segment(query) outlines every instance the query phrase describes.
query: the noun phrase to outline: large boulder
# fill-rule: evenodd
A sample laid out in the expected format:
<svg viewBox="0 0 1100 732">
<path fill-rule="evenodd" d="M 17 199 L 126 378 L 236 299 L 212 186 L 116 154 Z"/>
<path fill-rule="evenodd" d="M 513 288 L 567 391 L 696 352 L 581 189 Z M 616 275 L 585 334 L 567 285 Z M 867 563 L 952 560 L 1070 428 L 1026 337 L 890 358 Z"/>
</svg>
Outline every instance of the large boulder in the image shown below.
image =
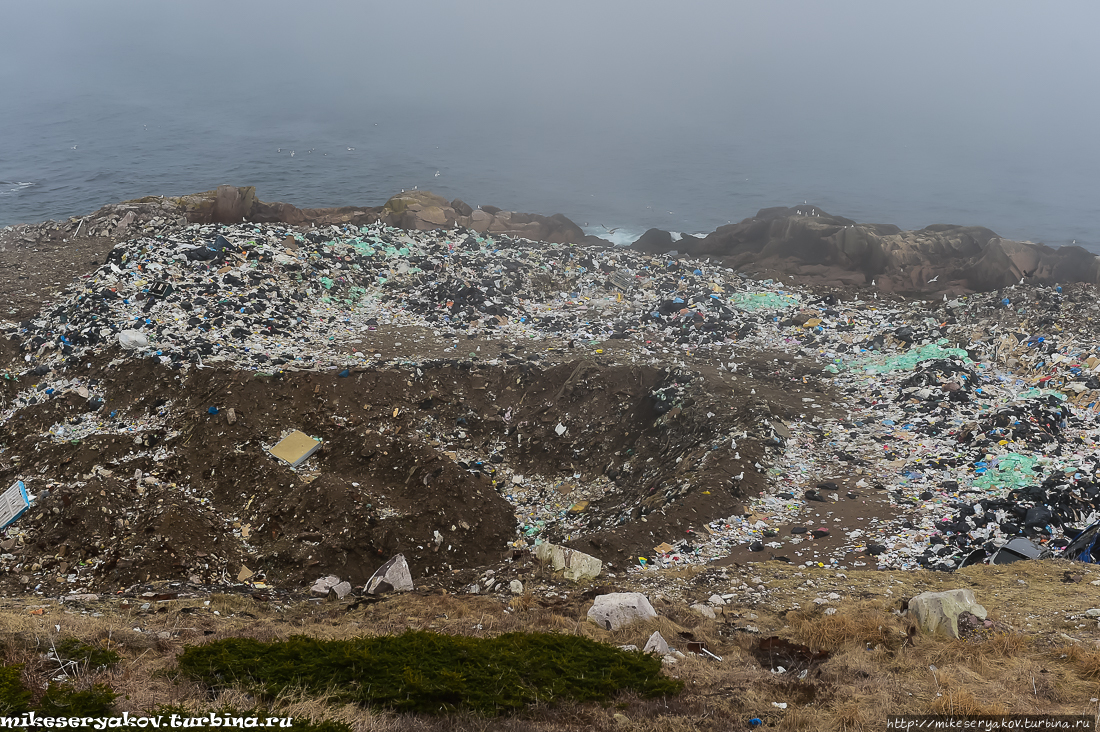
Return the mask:
<svg viewBox="0 0 1100 732">
<path fill-rule="evenodd" d="M 340 578 L 334 575 L 330 575 L 321 578 L 315 581 L 311 588 L 311 593 L 316 596 L 321 597 L 327 597 L 331 589 L 341 583 Z"/>
<path fill-rule="evenodd" d="M 983 620 L 987 617 L 987 610 L 977 602 L 971 589 L 961 588 L 939 592 L 925 592 L 910 599 L 908 603 L 908 612 L 915 617 L 922 631 L 934 634 L 946 635 L 955 638 L 959 638 L 958 621 L 960 614 L 967 612 Z"/>
<path fill-rule="evenodd" d="M 538 560 L 555 572 L 559 571 L 563 572 L 565 578 L 574 581 L 579 581 L 596 578 L 602 569 L 602 562 L 598 559 L 587 554 L 568 548 L 544 542 L 536 546 L 535 554 Z"/>
<path fill-rule="evenodd" d="M 455 218 L 454 210 L 445 199 L 428 191 L 413 190 L 403 192 L 390 198 L 383 207 L 382 216 L 389 224 L 411 230 L 429 230 L 437 228 L 445 228 L 453 225 Z"/>
<path fill-rule="evenodd" d="M 654 228 L 650 228 L 631 245 L 633 247 L 642 251 L 655 254 L 662 254 L 676 249 L 670 232 Z"/>
<path fill-rule="evenodd" d="M 659 631 L 654 631 L 649 638 L 642 651 L 648 654 L 652 653 L 663 657 L 669 654 L 670 650 L 668 644 Z"/>
<path fill-rule="evenodd" d="M 380 218 L 389 225 L 412 230 L 426 230 L 464 226 L 478 233 L 482 233 L 556 243 L 580 243 L 586 240 L 583 230 L 561 213 L 550 216 L 508 211 L 492 206 L 484 206 L 474 209 L 458 198 L 449 203 L 441 197 L 428 191 L 415 190 L 403 192 L 391 198 L 381 209 Z"/>
<path fill-rule="evenodd" d="M 588 620 L 607 630 L 614 631 L 638 621 L 657 618 L 657 614 L 644 594 L 635 592 L 627 593 L 611 593 L 597 596 L 587 615 Z"/>
<path fill-rule="evenodd" d="M 238 187 L 227 185 L 222 185 L 217 188 L 210 217 L 211 223 L 239 223 L 247 219 L 251 212 L 256 199 L 254 186 Z"/>
<path fill-rule="evenodd" d="M 414 585 L 409 566 L 403 554 L 397 554 L 380 567 L 371 577 L 364 588 L 364 592 L 371 595 L 392 592 L 398 592 L 413 591 Z"/>
</svg>

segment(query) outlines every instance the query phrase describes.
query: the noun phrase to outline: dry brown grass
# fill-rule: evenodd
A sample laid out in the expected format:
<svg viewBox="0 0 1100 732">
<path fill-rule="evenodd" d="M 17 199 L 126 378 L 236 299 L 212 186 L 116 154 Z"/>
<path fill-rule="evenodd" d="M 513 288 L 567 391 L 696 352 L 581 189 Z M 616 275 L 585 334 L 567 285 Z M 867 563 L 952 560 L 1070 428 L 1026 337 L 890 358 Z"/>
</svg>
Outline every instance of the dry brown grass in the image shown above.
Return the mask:
<svg viewBox="0 0 1100 732">
<path fill-rule="evenodd" d="M 1095 680 L 1100 679 L 1100 649 L 1072 645 L 1064 648 L 1064 652 L 1070 665 L 1076 670 L 1079 675 L 1086 679 Z"/>
<path fill-rule="evenodd" d="M 812 649 L 832 652 L 853 646 L 873 648 L 880 645 L 892 648 L 900 646 L 906 639 L 910 631 L 909 624 L 885 611 L 879 602 L 866 602 L 853 605 L 834 615 L 826 615 L 820 610 L 801 611 L 790 613 L 787 618 L 791 631 L 791 640 L 808 646 Z"/>
<path fill-rule="evenodd" d="M 928 713 L 937 714 L 966 715 L 998 715 L 1010 713 L 1004 705 L 994 701 L 988 702 L 979 701 L 969 689 L 951 689 L 944 692 L 933 700 L 928 709 Z"/>
<path fill-rule="evenodd" d="M 770 728 L 789 730 L 870 730 L 882 728 L 889 713 L 1096 713 L 1100 687 L 1100 629 L 1082 624 L 1073 614 L 1100 605 L 1100 587 L 1060 582 L 1063 567 L 1042 561 L 1004 567 L 970 568 L 951 576 L 922 573 L 849 572 L 847 595 L 857 598 L 836 603 L 837 613 L 828 616 L 811 600 L 832 582 L 827 571 L 813 572 L 816 588 L 799 589 L 811 572 L 793 578 L 790 566 L 775 566 L 777 595 L 764 605 L 725 607 L 727 620 L 758 625 L 760 634 L 733 631 L 733 624 L 703 618 L 683 601 L 657 604 L 661 618 L 611 633 L 584 620 L 589 603 L 578 595 L 550 604 L 528 583 L 528 593 L 506 598 L 416 592 L 349 609 L 342 603 L 300 603 L 283 610 L 243 595 L 216 595 L 209 598 L 154 603 L 155 613 L 139 613 L 140 602 L 120 610 L 114 601 L 99 604 L 100 618 L 49 602 L 17 601 L 0 610 L 0 652 L 5 663 L 26 662 L 28 679 L 41 685 L 56 669 L 42 659 L 51 642 L 69 636 L 96 641 L 121 653 L 123 660 L 115 669 L 81 680 L 107 682 L 120 693 L 117 708 L 136 712 L 160 704 L 178 704 L 198 712 L 220 702 L 249 708 L 254 702 L 236 690 L 215 697 L 173 672 L 173 656 L 186 645 L 235 635 L 273 641 L 296 634 L 335 639 L 401 632 L 410 628 L 481 637 L 522 630 L 577 634 L 611 644 L 643 646 L 654 629 L 682 651 L 687 638 L 705 642 L 723 662 L 690 655 L 665 669 L 685 682 L 685 693 L 674 699 L 642 700 L 626 695 L 607 707 L 584 705 L 532 709 L 512 719 L 484 720 L 470 717 L 412 718 L 290 694 L 274 702 L 277 709 L 293 716 L 342 720 L 357 730 L 514 730 L 518 732 L 559 732 L 594 729 L 673 732 L 746 728 L 749 717 L 761 717 Z M 900 599 L 925 590 L 970 585 L 1000 624 L 997 632 L 961 640 L 910 634 L 909 622 L 894 613 Z M 773 634 L 832 654 L 802 678 L 761 668 L 752 652 L 760 639 Z M 45 615 L 30 615 L 28 610 L 45 604 Z M 680 571 L 690 588 L 694 573 Z"/>
</svg>

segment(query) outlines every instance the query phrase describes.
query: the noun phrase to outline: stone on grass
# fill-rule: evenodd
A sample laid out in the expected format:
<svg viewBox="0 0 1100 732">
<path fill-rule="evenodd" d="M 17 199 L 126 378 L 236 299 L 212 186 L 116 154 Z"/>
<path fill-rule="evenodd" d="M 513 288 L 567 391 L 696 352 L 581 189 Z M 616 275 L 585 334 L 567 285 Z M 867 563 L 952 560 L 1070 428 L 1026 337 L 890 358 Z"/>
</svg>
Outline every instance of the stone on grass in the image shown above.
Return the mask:
<svg viewBox="0 0 1100 732">
<path fill-rule="evenodd" d="M 340 579 L 336 576 L 331 575 L 317 579 L 311 588 L 311 593 L 316 596 L 323 597 L 327 597 L 331 588 L 340 583 Z"/>
<path fill-rule="evenodd" d="M 98 594 L 88 593 L 82 594 L 74 594 L 66 596 L 62 599 L 72 602 L 94 602 L 99 600 Z"/>
<path fill-rule="evenodd" d="M 512 594 L 519 595 L 523 594 L 524 590 L 524 586 L 522 582 L 517 579 L 513 579 L 510 583 L 509 587 Z"/>
<path fill-rule="evenodd" d="M 588 620 L 605 629 L 615 631 L 636 621 L 656 618 L 657 614 L 644 594 L 635 592 L 627 593 L 613 593 L 597 596 L 587 615 Z"/>
<path fill-rule="evenodd" d="M 987 617 L 987 610 L 977 602 L 971 589 L 960 588 L 941 592 L 926 592 L 909 599 L 908 610 L 917 620 L 922 631 L 958 638 L 958 618 L 961 613 L 968 612 L 983 620 Z"/>
<path fill-rule="evenodd" d="M 669 654 L 670 650 L 665 640 L 659 631 L 654 631 L 643 648 L 643 652 L 648 654 L 652 653 L 657 655 L 664 656 Z"/>
<path fill-rule="evenodd" d="M 364 593 L 372 595 L 389 592 L 402 592 L 414 590 L 414 586 L 410 569 L 403 554 L 397 554 L 380 567 L 371 577 L 364 588 Z"/>
<path fill-rule="evenodd" d="M 716 615 L 713 609 L 708 605 L 702 603 L 698 603 L 691 606 L 691 608 L 709 619 L 716 619 Z"/>
<path fill-rule="evenodd" d="M 353 589 L 349 581 L 343 581 L 330 588 L 330 593 L 335 595 L 338 600 L 343 600 Z"/>
<path fill-rule="evenodd" d="M 543 542 L 536 547 L 535 554 L 539 561 L 549 566 L 554 571 L 563 571 L 564 577 L 572 581 L 578 582 L 585 579 L 592 579 L 599 575 L 602 568 L 602 563 L 599 559 L 572 549 Z"/>
</svg>

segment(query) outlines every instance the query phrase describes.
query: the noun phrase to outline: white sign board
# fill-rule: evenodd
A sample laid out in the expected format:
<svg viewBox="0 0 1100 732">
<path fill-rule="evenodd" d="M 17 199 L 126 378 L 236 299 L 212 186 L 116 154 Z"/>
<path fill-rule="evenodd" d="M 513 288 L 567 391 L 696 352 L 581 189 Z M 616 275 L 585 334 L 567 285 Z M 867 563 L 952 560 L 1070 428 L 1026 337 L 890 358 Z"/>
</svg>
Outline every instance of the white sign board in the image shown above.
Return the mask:
<svg viewBox="0 0 1100 732">
<path fill-rule="evenodd" d="M 0 531 L 15 522 L 29 507 L 29 498 L 23 481 L 18 481 L 0 496 Z"/>
</svg>

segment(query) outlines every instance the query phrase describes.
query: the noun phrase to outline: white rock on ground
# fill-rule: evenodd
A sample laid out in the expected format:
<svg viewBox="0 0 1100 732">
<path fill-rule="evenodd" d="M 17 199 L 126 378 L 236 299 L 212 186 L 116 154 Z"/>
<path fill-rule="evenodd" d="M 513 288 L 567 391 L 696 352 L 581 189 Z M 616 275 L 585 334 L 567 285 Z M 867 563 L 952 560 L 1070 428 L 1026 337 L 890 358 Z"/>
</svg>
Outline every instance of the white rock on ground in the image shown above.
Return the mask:
<svg viewBox="0 0 1100 732">
<path fill-rule="evenodd" d="M 411 571 L 403 554 L 397 554 L 380 567 L 371 577 L 364 588 L 365 594 L 381 594 L 387 592 L 402 592 L 414 590 L 414 585 L 411 575 Z"/>
<path fill-rule="evenodd" d="M 321 597 L 327 597 L 331 588 L 339 584 L 341 580 L 336 576 L 330 575 L 316 580 L 311 589 L 311 594 Z"/>
<path fill-rule="evenodd" d="M 650 653 L 662 656 L 668 655 L 670 650 L 665 640 L 659 631 L 654 631 L 643 648 L 643 652 L 648 654 Z"/>
<path fill-rule="evenodd" d="M 519 579 L 515 579 L 510 582 L 509 588 L 512 593 L 518 595 L 523 594 L 524 590 L 524 585 Z"/>
<path fill-rule="evenodd" d="M 691 609 L 695 610 L 705 617 L 712 619 L 716 619 L 716 615 L 713 609 L 708 605 L 702 603 L 698 603 L 691 606 Z"/>
<path fill-rule="evenodd" d="M 330 593 L 335 595 L 337 599 L 342 600 L 353 590 L 352 585 L 347 581 L 343 581 L 330 588 Z"/>
<path fill-rule="evenodd" d="M 629 593 L 613 593 L 597 596 L 587 615 L 588 620 L 607 630 L 616 630 L 639 620 L 656 618 L 657 614 L 644 594 L 635 592 Z"/>
<path fill-rule="evenodd" d="M 565 578 L 576 582 L 586 579 L 592 579 L 599 575 L 602 569 L 602 563 L 599 559 L 572 549 L 543 542 L 536 546 L 535 553 L 539 561 L 550 566 L 553 571 L 563 571 Z"/>
<path fill-rule="evenodd" d="M 977 602 L 971 589 L 960 588 L 941 592 L 926 592 L 909 599 L 908 610 L 917 620 L 922 630 L 929 633 L 947 635 L 958 638 L 958 617 L 963 612 L 968 612 L 983 620 L 987 617 L 987 610 Z"/>
</svg>

